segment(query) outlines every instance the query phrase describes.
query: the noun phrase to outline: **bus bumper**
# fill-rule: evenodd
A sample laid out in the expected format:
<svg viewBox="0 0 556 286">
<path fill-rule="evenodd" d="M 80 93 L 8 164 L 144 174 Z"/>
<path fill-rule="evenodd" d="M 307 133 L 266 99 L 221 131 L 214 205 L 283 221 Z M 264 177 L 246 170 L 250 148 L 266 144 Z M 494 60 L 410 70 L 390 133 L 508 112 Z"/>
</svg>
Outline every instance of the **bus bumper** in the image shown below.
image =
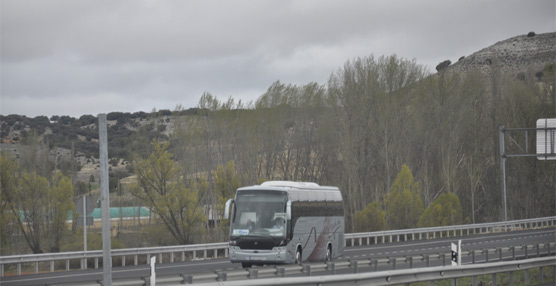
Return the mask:
<svg viewBox="0 0 556 286">
<path fill-rule="evenodd" d="M 229 248 L 229 255 L 231 263 L 238 263 L 267 264 L 276 264 L 293 263 L 293 255 L 288 253 L 286 247 L 276 247 L 271 250 L 261 250 L 241 249 L 236 246 Z"/>
</svg>

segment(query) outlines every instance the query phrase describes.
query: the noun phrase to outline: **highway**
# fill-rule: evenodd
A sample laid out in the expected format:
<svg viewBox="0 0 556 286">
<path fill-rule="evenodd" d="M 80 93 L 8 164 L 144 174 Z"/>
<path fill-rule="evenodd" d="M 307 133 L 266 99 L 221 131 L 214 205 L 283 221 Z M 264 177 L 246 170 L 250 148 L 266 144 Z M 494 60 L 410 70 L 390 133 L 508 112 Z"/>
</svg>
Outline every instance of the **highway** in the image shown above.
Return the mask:
<svg viewBox="0 0 556 286">
<path fill-rule="evenodd" d="M 462 239 L 462 252 L 469 254 L 462 257 L 462 264 L 471 264 L 473 258 L 469 253 L 476 251 L 475 263 L 486 263 L 487 257 L 482 250 L 512 247 L 516 247 L 515 254 L 523 257 L 524 251 L 520 248 L 525 245 L 532 245 L 552 243 L 556 242 L 556 227 L 510 232 L 459 237 L 441 238 L 425 240 L 414 240 L 366 246 L 345 247 L 344 257 L 335 262 L 339 264 L 355 260 L 359 261 L 358 271 L 377 271 L 409 268 L 409 263 L 399 263 L 405 257 L 423 257 L 412 261 L 413 267 L 438 266 L 450 261 L 451 243 Z M 176 276 L 180 274 L 212 277 L 216 273 L 244 273 L 239 264 L 232 264 L 226 259 L 210 259 L 204 260 L 157 264 L 156 269 L 157 277 Z M 102 280 L 102 269 L 82 270 L 6 277 L 0 278 L 0 286 L 48 285 L 58 283 L 75 284 Z M 114 267 L 112 273 L 113 279 L 136 278 L 150 276 L 150 269 L 148 265 L 139 265 L 137 266 Z M 390 264 L 372 265 L 373 261 L 398 258 L 398 262 L 394 265 Z M 336 271 L 336 274 L 353 273 L 354 268 L 346 268 Z M 489 253 L 489 261 L 499 261 L 499 254 Z M 274 266 L 265 266 L 252 268 L 262 272 Z M 503 255 L 504 260 L 512 259 L 512 253 L 508 251 Z M 536 251 L 529 250 L 529 255 L 536 256 Z M 431 255 L 432 259 L 427 263 L 425 257 Z M 541 254 L 546 253 L 546 249 L 540 249 Z M 312 264 L 323 266 L 322 262 Z M 445 255 L 444 260 L 439 257 Z M 327 275 L 324 272 L 318 275 Z"/>
</svg>

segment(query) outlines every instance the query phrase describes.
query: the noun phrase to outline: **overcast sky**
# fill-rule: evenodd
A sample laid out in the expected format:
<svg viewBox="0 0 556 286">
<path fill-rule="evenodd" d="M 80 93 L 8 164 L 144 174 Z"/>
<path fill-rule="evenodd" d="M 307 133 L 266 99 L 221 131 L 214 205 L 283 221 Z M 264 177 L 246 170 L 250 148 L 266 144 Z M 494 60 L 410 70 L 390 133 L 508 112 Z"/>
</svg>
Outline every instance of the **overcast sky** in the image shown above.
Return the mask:
<svg viewBox="0 0 556 286">
<path fill-rule="evenodd" d="M 17 114 L 32 117 L 40 115 L 68 115 L 73 117 L 118 111 L 129 112 L 175 109 L 178 104 L 185 108 L 196 107 L 202 94 L 206 91 L 223 100 L 230 97 L 247 102 L 256 100 L 275 81 L 300 85 L 316 82 L 325 86 L 331 74 L 341 68 L 347 61 L 358 57 L 392 55 L 418 62 L 432 72 L 439 62 L 448 59 L 454 62 L 462 56 L 471 54 L 502 40 L 533 31 L 539 34 L 556 31 L 556 9 L 554 0 L 517 1 L 513 0 L 418 1 L 410 0 L 358 1 L 346 0 L 208 1 L 80 1 L 76 0 L 52 1 L 1 0 L 1 36 L 0 115 Z"/>
</svg>

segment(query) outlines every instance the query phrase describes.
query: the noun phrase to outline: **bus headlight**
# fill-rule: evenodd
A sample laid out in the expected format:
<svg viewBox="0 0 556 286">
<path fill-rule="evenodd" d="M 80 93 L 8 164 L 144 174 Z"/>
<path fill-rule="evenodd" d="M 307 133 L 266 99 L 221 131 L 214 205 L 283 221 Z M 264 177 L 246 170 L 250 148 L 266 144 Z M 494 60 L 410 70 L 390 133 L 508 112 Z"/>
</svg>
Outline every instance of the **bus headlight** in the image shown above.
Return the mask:
<svg viewBox="0 0 556 286">
<path fill-rule="evenodd" d="M 231 241 L 229 241 L 229 246 L 237 246 L 238 245 L 237 241 L 233 240 Z"/>
</svg>

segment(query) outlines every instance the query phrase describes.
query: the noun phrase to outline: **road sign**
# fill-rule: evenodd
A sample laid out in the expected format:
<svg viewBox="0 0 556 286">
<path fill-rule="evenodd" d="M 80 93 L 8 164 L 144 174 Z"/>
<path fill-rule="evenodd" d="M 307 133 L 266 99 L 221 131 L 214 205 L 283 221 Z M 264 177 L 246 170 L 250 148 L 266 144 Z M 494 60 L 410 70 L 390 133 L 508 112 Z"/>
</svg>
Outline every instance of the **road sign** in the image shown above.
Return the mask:
<svg viewBox="0 0 556 286">
<path fill-rule="evenodd" d="M 90 197 L 84 196 L 80 196 L 82 197 L 79 197 L 76 203 L 76 209 L 77 213 L 81 216 L 87 216 L 93 212 L 94 210 L 94 202 Z M 85 212 L 84 209 L 84 205 L 83 200 L 85 200 Z"/>
<path fill-rule="evenodd" d="M 536 123 L 537 130 L 536 139 L 536 148 L 537 158 L 540 160 L 556 160 L 556 118 L 551 118 L 547 119 L 538 119 Z"/>
<path fill-rule="evenodd" d="M 452 266 L 456 266 L 461 265 L 461 259 L 460 255 L 461 251 L 461 240 L 458 240 L 458 243 L 451 243 L 451 264 Z"/>
</svg>

